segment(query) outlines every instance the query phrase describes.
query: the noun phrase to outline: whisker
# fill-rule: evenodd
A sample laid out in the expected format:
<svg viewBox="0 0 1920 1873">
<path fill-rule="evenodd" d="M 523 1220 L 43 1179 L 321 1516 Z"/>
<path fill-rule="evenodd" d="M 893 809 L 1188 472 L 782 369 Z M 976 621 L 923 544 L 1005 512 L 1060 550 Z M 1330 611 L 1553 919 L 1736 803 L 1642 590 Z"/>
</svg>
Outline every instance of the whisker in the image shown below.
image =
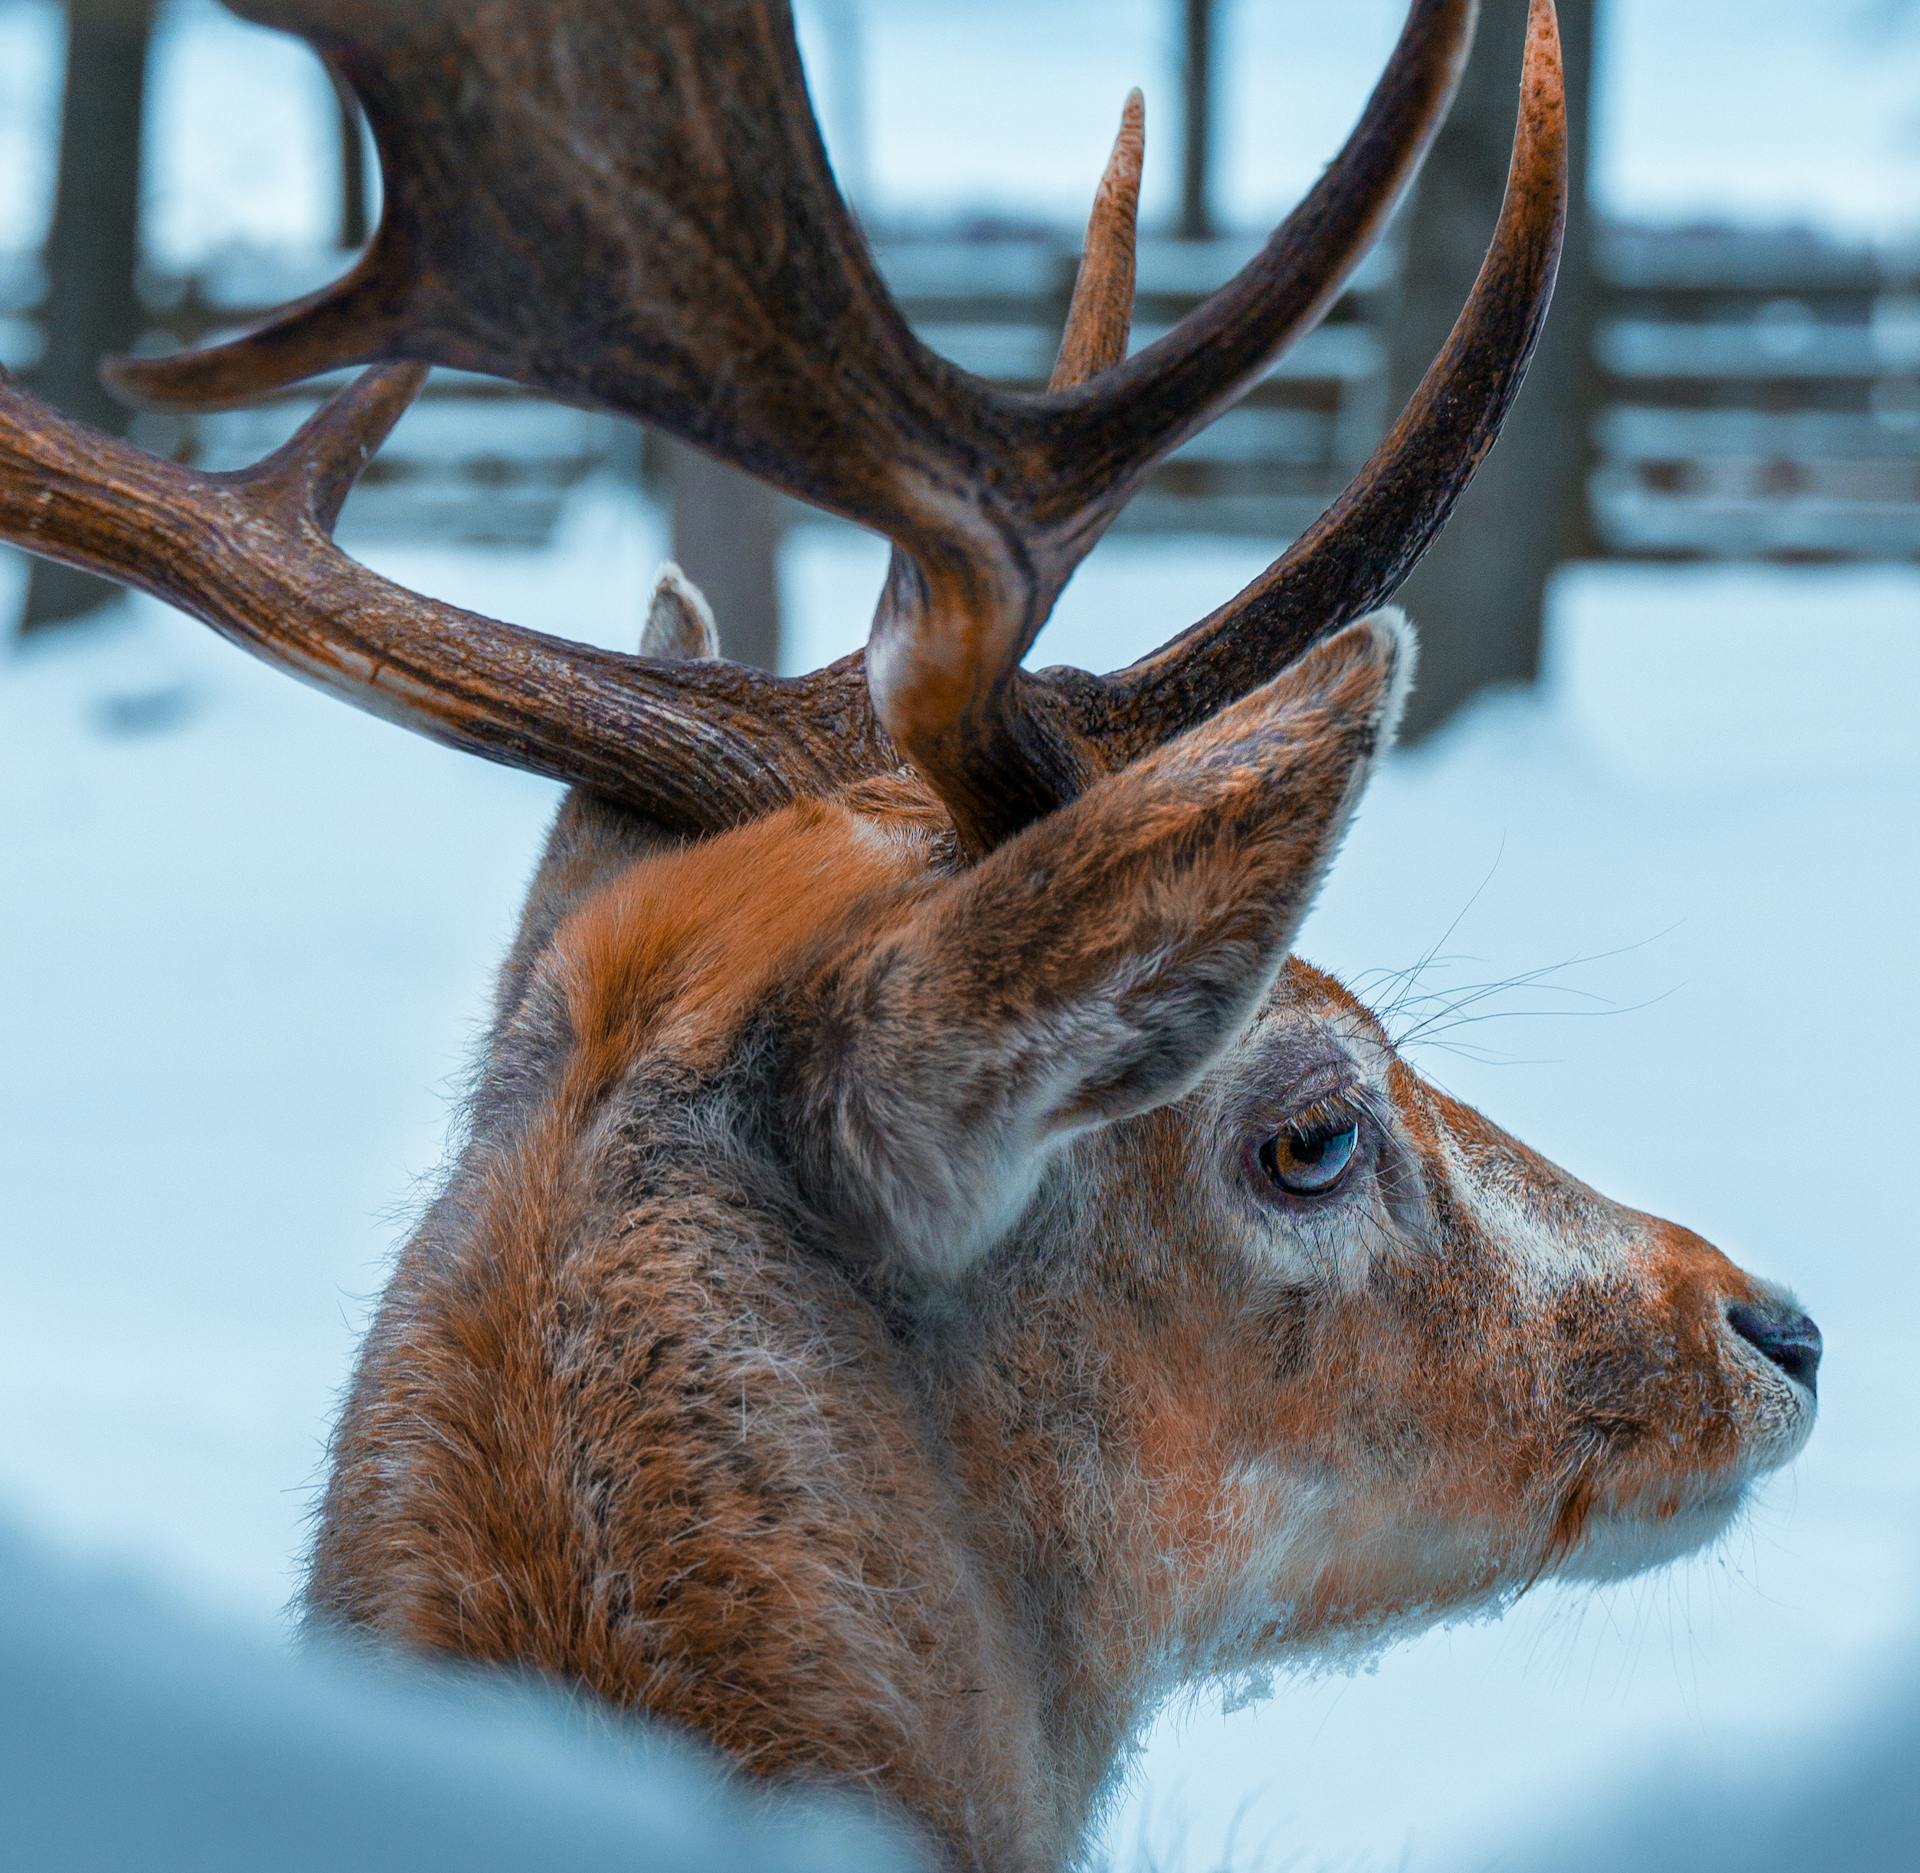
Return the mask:
<svg viewBox="0 0 1920 1873">
<path fill-rule="evenodd" d="M 1670 934 L 1675 924 L 1640 939 L 1599 951 L 1584 952 L 1487 982 L 1413 993 L 1414 981 L 1376 1016 L 1389 1031 L 1394 1047 L 1403 1048 L 1429 1041 L 1472 1020 L 1503 1018 L 1543 1018 L 1560 1015 L 1637 1012 L 1677 992 L 1679 985 L 1638 1003 L 1622 1005 L 1597 991 L 1552 979 L 1566 971 L 1630 954 Z M 1583 1009 L 1562 1008 L 1490 1011 L 1481 1015 L 1468 1013 L 1501 996 L 1527 987 L 1539 994 L 1593 1005 Z M 1415 1015 L 1411 1025 L 1395 1027 L 1400 1016 Z M 1415 967 L 1424 970 L 1437 945 Z"/>
<path fill-rule="evenodd" d="M 1411 968 L 1410 981 L 1417 982 L 1433 964 L 1445 944 L 1450 941 L 1462 922 L 1473 909 L 1491 882 L 1503 859 L 1506 841 L 1503 833 L 1493 860 L 1482 879 L 1447 926 Z"/>
<path fill-rule="evenodd" d="M 1603 1018 L 1641 1012 L 1669 1000 L 1684 987 L 1684 982 L 1636 1003 L 1595 1008 L 1544 1008 L 1497 1009 L 1425 1027 L 1404 1038 L 1396 1045 L 1405 1046 L 1424 1042 L 1464 1026 L 1503 1020 L 1575 1020 Z"/>
</svg>

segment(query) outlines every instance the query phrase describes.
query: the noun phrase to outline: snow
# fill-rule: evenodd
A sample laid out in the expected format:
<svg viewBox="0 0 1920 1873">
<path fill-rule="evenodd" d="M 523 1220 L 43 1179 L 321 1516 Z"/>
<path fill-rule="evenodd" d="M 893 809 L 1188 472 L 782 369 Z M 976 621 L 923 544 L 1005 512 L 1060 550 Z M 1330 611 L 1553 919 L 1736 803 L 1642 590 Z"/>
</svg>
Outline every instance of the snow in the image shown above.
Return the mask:
<svg viewBox="0 0 1920 1873">
<path fill-rule="evenodd" d="M 1438 951 L 1430 983 L 1448 991 L 1557 963 L 1558 975 L 1491 1001 L 1416 1062 L 1609 1193 L 1692 1224 L 1752 1267 L 1792 1282 L 1829 1334 L 1822 1421 L 1809 1450 L 1718 1554 L 1607 1592 L 1543 1590 L 1502 1622 L 1431 1635 L 1355 1677 L 1283 1683 L 1272 1702 L 1226 1717 L 1204 1696 L 1156 1727 L 1110 1837 L 1121 1854 L 1145 1838 L 1168 1869 L 1212 1867 L 1232 1831 L 1245 1864 L 1269 1841 L 1333 1864 L 1435 1865 L 1543 1827 L 1652 1766 L 1692 1779 L 1701 1802 L 1742 1774 L 1796 1765 L 1873 1697 L 1908 1636 L 1920 1538 L 1911 1326 L 1920 1302 L 1901 1167 L 1920 1116 L 1910 1074 L 1920 1021 L 1908 996 L 1920 745 L 1912 731 L 1920 576 L 1882 572 L 1577 570 L 1557 590 L 1547 680 L 1535 695 L 1492 698 L 1431 746 L 1396 756 L 1375 788 L 1302 949 L 1354 979 Z M 326 1423 L 385 1255 L 421 1194 L 552 791 L 546 784 L 448 754 L 302 690 L 158 608 L 127 600 L 104 625 L 23 654 L 0 677 L 0 982 L 0 1186 L 7 1194 L 0 1299 L 0 1507 L 35 1531 L 265 1637 L 289 1592 Z M 547 552 L 379 551 L 380 569 L 437 594 L 608 643 L 631 642 L 661 523 L 600 485 Z M 1069 592 L 1039 657 L 1110 667 L 1206 609 L 1259 567 L 1250 541 L 1108 541 Z M 824 526 L 797 532 L 787 549 L 796 661 L 817 661 L 859 638 L 882 562 L 875 542 Z"/>
<path fill-rule="evenodd" d="M 906 1870 L 902 1844 L 842 1811 L 752 1799 L 726 1786 L 710 1761 L 671 1737 L 613 1724 L 531 1687 L 374 1661 L 318 1647 L 295 1656 L 166 1605 L 148 1585 L 37 1550 L 0 1524 L 0 1803 L 8 1866 L 18 1873 L 185 1873 L 337 1873 L 414 1873 L 645 1867 L 667 1873 L 823 1873 L 851 1866 Z"/>
<path fill-rule="evenodd" d="M 1718 1554 L 1605 1592 L 1542 1591 L 1501 1622 L 1430 1635 L 1361 1676 L 1283 1683 L 1274 1701 L 1227 1717 L 1202 1697 L 1156 1727 L 1109 1837 L 1122 1860 L 1143 1840 L 1168 1872 L 1300 1855 L 1314 1865 L 1568 1864 L 1567 1843 L 1604 1830 L 1618 1790 L 1673 1786 L 1696 1817 L 1748 1816 L 1720 1841 L 1815 1842 L 1824 1794 L 1786 1828 L 1778 1796 L 1875 1735 L 1887 1762 L 1882 1702 L 1913 1682 L 1920 1481 L 1910 1334 L 1920 1294 L 1903 1172 L 1920 1117 L 1910 980 L 1920 777 L 1920 575 L 1730 569 L 1570 571 L 1556 595 L 1546 679 L 1531 696 L 1495 698 L 1383 775 L 1302 947 L 1354 979 L 1438 952 L 1429 980 L 1441 992 L 1564 963 L 1416 1054 L 1421 1067 L 1611 1193 L 1693 1224 L 1753 1268 L 1791 1280 L 1828 1332 L 1822 1423 L 1808 1452 Z M 430 747 L 288 683 L 157 607 L 130 600 L 0 670 L 0 1514 L 30 1533 L 0 1542 L 1 1687 L 20 1684 L 37 1606 L 79 1689 L 102 1697 L 131 1620 L 152 1637 L 151 1674 L 190 1678 L 208 1737 L 232 1686 L 271 1680 L 326 1424 L 386 1255 L 421 1195 L 553 790 Z M 1609 0 L 1597 142 L 1601 199 L 1615 215 L 1799 216 L 1884 239 L 1920 236 L 1912 38 L 1874 37 L 1867 0 Z M 1148 202 L 1164 213 L 1174 179 L 1173 8 L 1157 0 L 977 0 L 958 34 L 948 7 L 811 0 L 801 18 L 831 141 L 869 211 L 917 218 L 984 203 L 1011 215 L 1078 217 L 1126 87 L 1145 77 L 1155 115 Z M 154 64 L 150 230 L 161 261 L 318 239 L 331 217 L 331 98 L 305 55 L 197 0 L 175 0 Z M 1339 142 L 1399 21 L 1399 0 L 1317 7 L 1226 5 L 1221 204 L 1234 223 L 1271 220 Z M 420 589 L 572 635 L 631 643 L 662 527 L 604 486 L 587 491 L 549 551 L 380 550 L 379 566 Z M 1040 656 L 1109 668 L 1213 605 L 1265 563 L 1252 541 L 1109 541 L 1069 592 Z M 31 247 L 46 215 L 58 18 L 53 0 L 0 0 L 0 253 Z M 787 551 L 795 662 L 820 662 L 860 636 L 884 555 L 850 531 L 807 528 Z M 344 1775 L 343 1685 L 288 1665 L 266 1730 Z M 458 1790 L 477 1742 L 435 1740 L 415 1707 L 382 1716 Z M 852 20 L 869 71 L 861 108 L 834 62 Z M 524 1747 L 544 1763 L 558 1748 L 548 1718 L 529 1718 Z M 582 1865 L 603 1808 L 582 1794 Z M 0 560 L 0 616 L 20 572 Z"/>
<path fill-rule="evenodd" d="M 1855 1720 L 1809 1747 L 1754 1751 L 1725 1776 L 1703 1785 L 1689 1759 L 1652 1764 L 1625 1787 L 1601 1782 L 1547 1828 L 1462 1858 L 1461 1867 L 1526 1869 L 1528 1873 L 1615 1873 L 1622 1868 L 1684 1868 L 1689 1873 L 1802 1873 L 1809 1868 L 1839 1867 L 1860 1873 L 1908 1873 L 1920 1842 L 1920 1781 L 1911 1772 L 1920 1740 L 1920 1655 L 1909 1651 L 1886 1676 L 1887 1692 L 1867 1698 Z"/>
</svg>

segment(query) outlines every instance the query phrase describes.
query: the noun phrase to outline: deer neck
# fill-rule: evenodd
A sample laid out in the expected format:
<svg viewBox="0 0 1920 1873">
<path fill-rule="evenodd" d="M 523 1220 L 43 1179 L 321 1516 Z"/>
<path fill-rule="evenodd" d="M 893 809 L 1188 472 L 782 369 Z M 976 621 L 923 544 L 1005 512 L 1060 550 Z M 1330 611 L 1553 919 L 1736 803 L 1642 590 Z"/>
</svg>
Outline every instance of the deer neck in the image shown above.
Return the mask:
<svg viewBox="0 0 1920 1873">
<path fill-rule="evenodd" d="M 1088 1244 L 1075 1233 L 1046 1252 L 1013 1255 L 1014 1269 L 996 1269 L 999 1295 L 967 1306 L 965 1324 L 927 1382 L 928 1403 L 965 1504 L 964 1521 L 980 1575 L 993 1583 L 1024 1674 L 1024 1693 L 1039 1721 L 1059 1828 L 1076 1840 L 1098 1820 L 1155 1712 L 1178 1687 L 1216 1668 L 1234 1624 L 1231 1599 L 1211 1558 L 1221 1550 L 1220 1502 L 1233 1498 L 1232 1464 L 1208 1427 L 1165 1405 L 1164 1388 L 1126 1346 L 1104 1343 L 1076 1283 L 1058 1272 L 1085 1263 Z"/>
</svg>

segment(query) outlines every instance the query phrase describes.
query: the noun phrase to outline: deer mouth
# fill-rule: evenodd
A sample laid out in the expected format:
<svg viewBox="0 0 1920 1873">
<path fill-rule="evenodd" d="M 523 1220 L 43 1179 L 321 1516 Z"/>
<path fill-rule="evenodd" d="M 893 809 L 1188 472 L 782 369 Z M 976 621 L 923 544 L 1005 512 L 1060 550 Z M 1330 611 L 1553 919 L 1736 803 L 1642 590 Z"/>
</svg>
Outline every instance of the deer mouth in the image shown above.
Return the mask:
<svg viewBox="0 0 1920 1873">
<path fill-rule="evenodd" d="M 1820 1344 L 1817 1327 L 1789 1301 L 1769 1295 L 1763 1319 L 1746 1318 L 1758 1305 L 1730 1304 L 1717 1358 L 1720 1382 L 1689 1402 L 1681 1425 L 1664 1411 L 1657 1418 L 1602 1412 L 1585 1414 L 1574 1425 L 1567 1468 L 1573 1479 L 1563 1492 L 1542 1573 L 1595 1582 L 1621 1579 L 1701 1550 L 1725 1535 L 1758 1483 L 1790 1462 L 1805 1445 L 1817 1415 L 1815 1384 Z"/>
<path fill-rule="evenodd" d="M 1723 1334 L 1724 1356 L 1737 1376 L 1741 1428 L 1752 1475 L 1758 1477 L 1784 1466 L 1798 1454 L 1809 1438 L 1817 1416 L 1817 1375 L 1824 1344 L 1817 1325 L 1786 1296 L 1765 1290 L 1757 1301 L 1735 1303 L 1727 1307 Z"/>
</svg>

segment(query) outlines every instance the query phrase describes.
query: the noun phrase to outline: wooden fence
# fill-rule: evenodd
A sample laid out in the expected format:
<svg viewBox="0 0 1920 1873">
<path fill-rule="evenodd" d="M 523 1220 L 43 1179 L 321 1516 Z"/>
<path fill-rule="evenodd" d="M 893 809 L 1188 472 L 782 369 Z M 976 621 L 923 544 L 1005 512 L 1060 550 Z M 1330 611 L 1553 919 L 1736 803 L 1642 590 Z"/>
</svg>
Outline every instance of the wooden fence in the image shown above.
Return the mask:
<svg viewBox="0 0 1920 1873">
<path fill-rule="evenodd" d="M 1618 229 L 1601 234 L 1595 366 L 1601 381 L 1590 496 L 1592 536 L 1603 555 L 1622 558 L 1920 559 L 1920 250 L 1904 261 L 1796 233 Z M 1125 513 L 1127 528 L 1291 536 L 1328 502 L 1388 422 L 1383 334 L 1396 300 L 1391 254 L 1370 260 L 1324 324 L 1277 365 L 1245 401 L 1172 457 Z M 485 380 L 438 372 L 429 394 L 380 458 L 352 514 L 356 531 L 518 541 L 542 538 L 569 490 L 592 472 L 649 473 L 638 432 L 609 419 L 537 401 Z M 904 239 L 880 244 L 880 265 L 920 335 L 958 364 L 1001 383 L 1044 382 L 1071 289 L 1074 251 L 1059 239 Z M 155 326 L 177 339 L 200 338 L 310 289 L 340 267 L 337 255 L 298 261 L 244 260 L 148 285 Z M 1249 255 L 1251 240 L 1144 241 L 1135 344 L 1149 342 Z M 258 410 L 186 419 L 143 418 L 138 434 L 148 445 L 220 466 L 254 457 L 278 440 L 310 392 Z M 0 358 L 29 361 L 38 284 L 32 264 L 0 260 Z"/>
<path fill-rule="evenodd" d="M 1902 267 L 1869 250 L 1826 245 L 1803 235 L 1620 231 L 1602 242 L 1603 312 L 1596 349 L 1604 383 L 1591 501 L 1596 530 L 1607 551 L 1627 557 L 1920 558 L 1920 250 Z"/>
</svg>

